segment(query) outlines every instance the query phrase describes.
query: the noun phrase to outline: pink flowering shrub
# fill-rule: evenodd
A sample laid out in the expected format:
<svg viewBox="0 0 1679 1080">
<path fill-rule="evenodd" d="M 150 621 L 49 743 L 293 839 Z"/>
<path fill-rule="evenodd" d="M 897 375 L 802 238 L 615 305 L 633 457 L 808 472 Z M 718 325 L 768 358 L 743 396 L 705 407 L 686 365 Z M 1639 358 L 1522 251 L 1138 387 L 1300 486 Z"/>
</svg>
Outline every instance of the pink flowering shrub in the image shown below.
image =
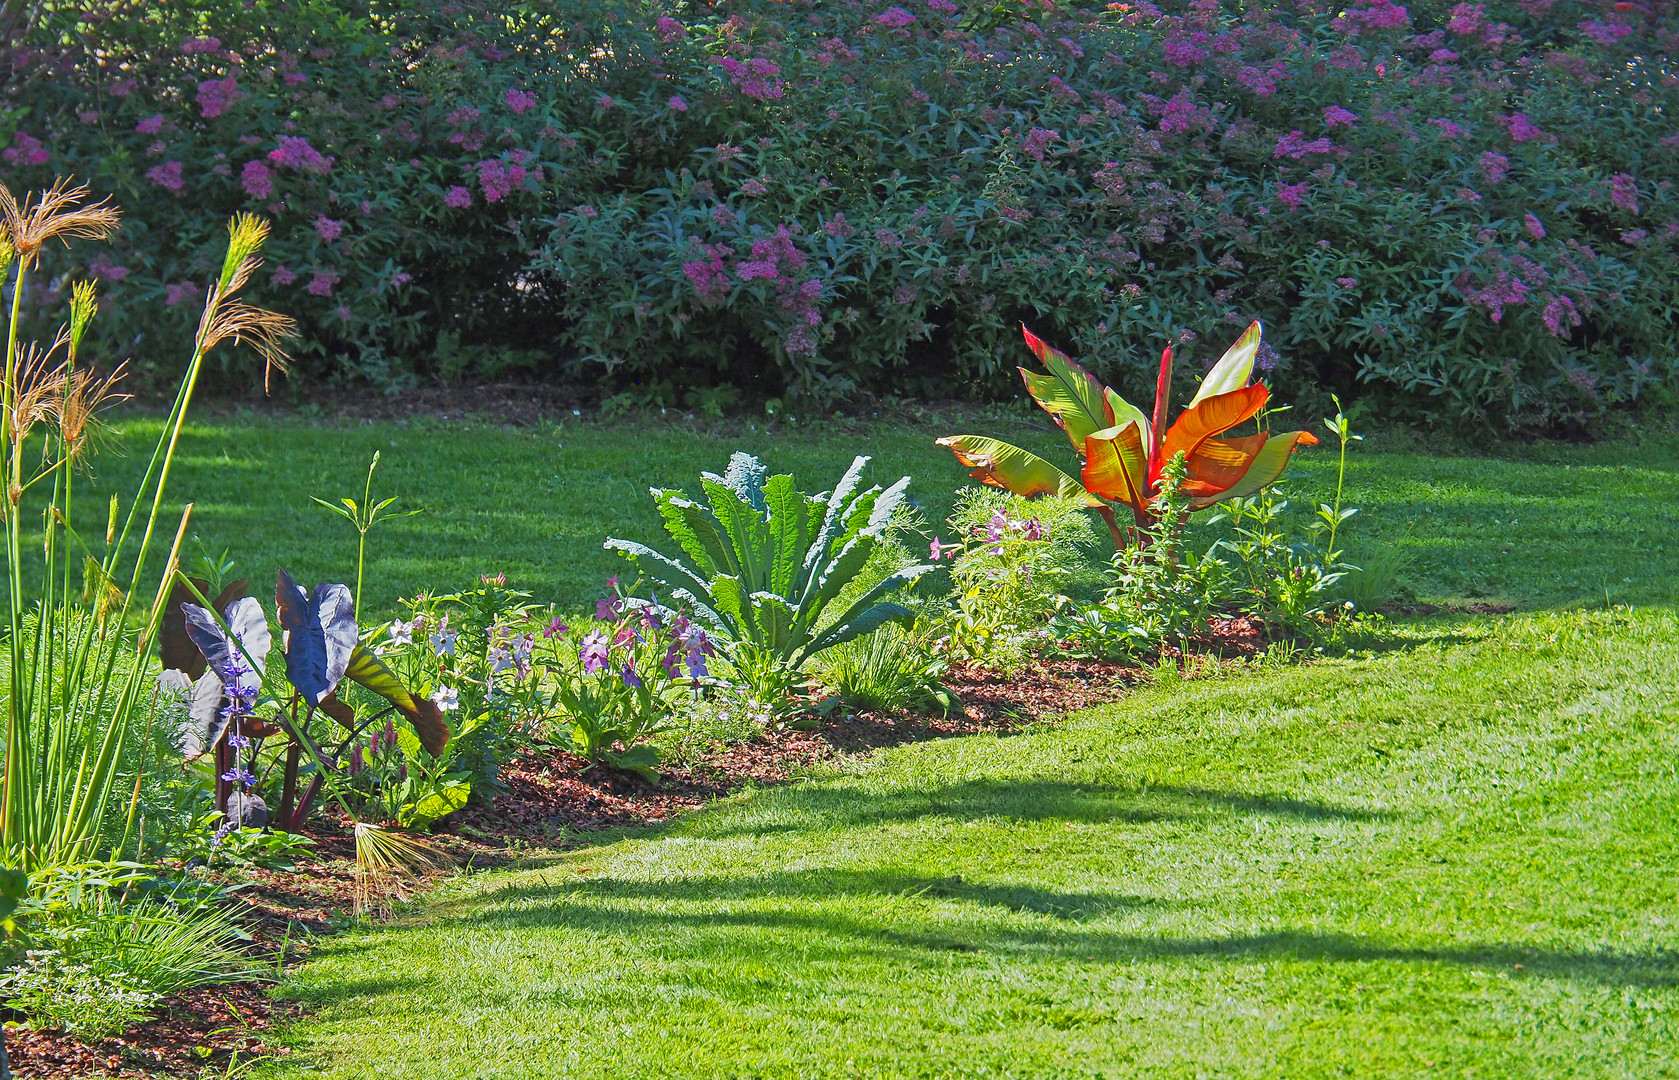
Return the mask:
<svg viewBox="0 0 1679 1080">
<path fill-rule="evenodd" d="M 1124 393 L 1143 394 L 1160 341 L 1222 340 L 1257 316 L 1278 352 L 1267 375 L 1286 394 L 1321 385 L 1378 395 L 1401 416 L 1536 427 L 1587 422 L 1612 406 L 1674 389 L 1675 295 L 1679 295 L 1679 79 L 1656 59 L 1679 47 L 1679 14 L 1650 1 L 1526 0 L 1238 4 L 1233 0 L 979 6 L 936 0 L 726 0 L 642 19 L 600 0 L 510 18 L 494 0 L 416 0 L 380 18 L 323 19 L 309 7 L 206 0 L 133 21 L 48 12 L 8 59 L 12 133 L 0 152 L 15 190 L 64 172 L 124 194 L 129 224 L 108 249 L 82 254 L 153 289 L 206 279 L 225 214 L 246 208 L 274 219 L 262 303 L 300 317 L 305 371 L 399 382 L 520 367 L 675 395 L 674 386 L 730 380 L 757 394 L 837 398 L 859 391 L 1012 393 L 1018 322 L 1028 318 Z M 192 322 L 186 304 L 101 314 L 105 338 L 171 357 Z"/>
</svg>

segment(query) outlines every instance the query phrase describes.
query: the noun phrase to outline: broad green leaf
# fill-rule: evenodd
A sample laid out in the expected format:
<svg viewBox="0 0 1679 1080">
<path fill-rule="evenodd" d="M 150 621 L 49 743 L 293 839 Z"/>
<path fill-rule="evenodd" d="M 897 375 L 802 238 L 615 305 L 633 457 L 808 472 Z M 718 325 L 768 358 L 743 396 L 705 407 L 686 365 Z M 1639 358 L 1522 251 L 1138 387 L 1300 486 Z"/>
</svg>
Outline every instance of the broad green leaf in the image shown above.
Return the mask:
<svg viewBox="0 0 1679 1080">
<path fill-rule="evenodd" d="M 958 435 L 939 439 L 936 443 L 951 449 L 961 463 L 971 469 L 970 476 L 988 485 L 1001 488 L 1026 498 L 1048 495 L 1081 499 L 1087 507 L 1100 505 L 1100 500 L 1086 490 L 1081 483 L 1037 455 L 998 440 L 976 435 Z"/>
<path fill-rule="evenodd" d="M 793 625 L 797 610 L 787 599 L 770 592 L 761 591 L 752 594 L 750 598 L 754 608 L 757 623 L 760 629 L 760 643 L 779 653 L 786 651 L 793 636 Z"/>
<path fill-rule="evenodd" d="M 811 501 L 795 489 L 791 475 L 779 475 L 770 478 L 764 485 L 764 497 L 769 516 L 771 563 L 769 574 L 769 591 L 787 597 L 797 575 L 801 559 L 809 543 L 812 518 L 809 509 Z"/>
<path fill-rule="evenodd" d="M 673 503 L 682 513 L 684 521 L 704 550 L 706 558 L 711 564 L 710 568 L 701 572 L 708 574 L 723 573 L 739 573 L 739 567 L 734 550 L 722 524 L 716 517 L 712 510 L 691 501 L 682 500 Z"/>
<path fill-rule="evenodd" d="M 689 521 L 685 510 L 693 504 L 677 491 L 655 488 L 651 490 L 667 532 L 675 539 L 685 554 L 700 568 L 700 572 L 708 574 L 716 572 L 718 568 L 714 563 L 709 547 L 702 543 Z"/>
<path fill-rule="evenodd" d="M 888 594 L 912 584 L 926 574 L 939 568 L 931 564 L 919 564 L 898 571 L 884 579 L 857 600 L 820 634 L 816 637 L 795 656 L 796 663 L 820 653 L 846 632 L 846 628 Z"/>
<path fill-rule="evenodd" d="M 893 514 L 904 501 L 911 477 L 905 476 L 893 485 L 881 492 L 874 502 L 865 528 L 878 534 L 887 527 Z"/>
<path fill-rule="evenodd" d="M 742 500 L 761 514 L 765 512 L 766 506 L 764 486 L 766 470 L 764 465 L 758 458 L 741 451 L 736 451 L 731 457 L 722 482 L 736 493 Z"/>
<path fill-rule="evenodd" d="M 767 586 L 771 561 L 769 551 L 769 529 L 761 512 L 743 500 L 727 485 L 708 480 L 702 482 L 712 505 L 712 510 L 732 548 L 735 561 L 744 586 L 751 592 Z"/>
<path fill-rule="evenodd" d="M 1262 325 L 1256 319 L 1245 331 L 1208 373 L 1190 404 L 1190 409 L 1209 398 L 1245 387 L 1249 382 L 1262 336 Z"/>
<path fill-rule="evenodd" d="M 452 781 L 415 802 L 402 807 L 399 816 L 399 823 L 407 827 L 425 829 L 443 817 L 464 807 L 469 800 L 471 787 L 467 781 Z"/>
<path fill-rule="evenodd" d="M 1064 353 L 1051 347 L 1023 327 L 1023 334 L 1027 345 L 1046 367 L 1048 374 L 1039 374 L 1020 368 L 1027 390 L 1040 406 L 1051 415 L 1064 430 L 1076 451 L 1083 454 L 1086 438 L 1094 432 L 1116 424 L 1118 420 L 1109 406 L 1103 385 Z"/>
<path fill-rule="evenodd" d="M 712 581 L 711 593 L 715 598 L 715 608 L 727 620 L 732 620 L 731 632 L 733 636 L 754 642 L 759 641 L 758 628 L 748 596 L 739 578 L 729 575 L 720 575 Z"/>
<path fill-rule="evenodd" d="M 716 604 L 707 581 L 686 566 L 639 542 L 608 538 L 602 546 L 607 550 L 621 551 L 642 571 L 667 588 L 686 590 L 707 607 L 715 608 Z M 643 566 L 643 559 L 652 567 Z"/>
<path fill-rule="evenodd" d="M 819 577 L 801 600 L 795 617 L 795 628 L 801 637 L 808 636 L 819 621 L 823 611 L 862 570 L 876 546 L 876 537 L 860 535 L 851 539 L 823 569 Z"/>
<path fill-rule="evenodd" d="M 854 460 L 828 497 L 822 525 L 805 556 L 800 579 L 800 591 L 808 587 L 820 567 L 827 559 L 829 550 L 845 527 L 845 513 L 860 481 L 865 467 L 870 458 L 859 454 Z"/>
</svg>

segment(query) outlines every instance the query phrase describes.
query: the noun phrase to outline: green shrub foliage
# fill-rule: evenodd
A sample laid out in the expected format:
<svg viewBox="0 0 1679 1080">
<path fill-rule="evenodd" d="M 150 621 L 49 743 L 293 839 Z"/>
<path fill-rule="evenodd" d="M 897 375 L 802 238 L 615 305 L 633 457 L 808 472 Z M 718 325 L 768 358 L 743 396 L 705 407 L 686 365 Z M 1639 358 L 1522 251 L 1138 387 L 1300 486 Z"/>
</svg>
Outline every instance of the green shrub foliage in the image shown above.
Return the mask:
<svg viewBox="0 0 1679 1080">
<path fill-rule="evenodd" d="M 102 318 L 108 349 L 162 362 L 169 337 L 189 334 L 227 213 L 250 208 L 276 219 L 263 301 L 302 318 L 315 371 L 394 384 L 522 367 L 636 383 L 656 400 L 682 385 L 728 380 L 756 392 L 836 397 L 859 391 L 1008 390 L 1022 318 L 1129 394 L 1142 392 L 1160 341 L 1222 340 L 1254 316 L 1268 323 L 1267 376 L 1285 388 L 1365 385 L 1414 417 L 1537 426 L 1588 422 L 1614 404 L 1666 394 L 1672 378 L 1679 232 L 1679 84 L 1670 59 L 1679 25 L 1671 5 L 1544 0 L 1395 4 L 1389 0 L 1084 4 L 726 0 L 719 3 L 203 0 L 104 15 L 104 5 L 42 5 L 6 69 L 5 174 L 15 188 L 67 171 L 119 196 L 130 216 L 114 246 L 74 269 L 129 283 Z"/>
</svg>

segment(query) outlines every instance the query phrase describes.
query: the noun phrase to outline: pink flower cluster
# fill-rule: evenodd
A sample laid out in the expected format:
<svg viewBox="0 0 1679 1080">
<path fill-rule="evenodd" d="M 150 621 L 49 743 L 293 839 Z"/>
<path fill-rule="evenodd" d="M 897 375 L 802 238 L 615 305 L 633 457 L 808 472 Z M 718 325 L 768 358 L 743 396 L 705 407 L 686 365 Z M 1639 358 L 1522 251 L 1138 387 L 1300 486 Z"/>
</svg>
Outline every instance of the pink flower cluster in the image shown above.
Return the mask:
<svg viewBox="0 0 1679 1080">
<path fill-rule="evenodd" d="M 1336 152 L 1336 145 L 1326 137 L 1307 142 L 1302 131 L 1295 130 L 1278 139 L 1273 152 L 1273 159 L 1299 159 L 1310 154 L 1327 154 Z"/>
<path fill-rule="evenodd" d="M 314 223 L 314 228 L 317 234 L 323 242 L 331 243 L 337 240 L 344 230 L 345 225 L 344 221 L 331 219 L 323 215 L 318 215 Z"/>
<path fill-rule="evenodd" d="M 217 53 L 221 48 L 221 40 L 214 37 L 189 38 L 181 43 L 180 50 L 183 55 L 195 55 Z"/>
<path fill-rule="evenodd" d="M 702 303 L 712 305 L 720 303 L 727 297 L 730 287 L 729 275 L 722 260 L 723 256 L 731 253 L 728 245 L 698 245 L 700 258 L 683 262 L 680 268 L 693 286 Z"/>
<path fill-rule="evenodd" d="M 1180 92 L 1162 105 L 1159 130 L 1166 133 L 1190 133 L 1203 130 L 1211 131 L 1217 124 L 1211 111 L 1198 105 L 1188 92 Z"/>
<path fill-rule="evenodd" d="M 11 145 L 5 150 L 0 155 L 7 163 L 16 166 L 47 164 L 50 159 L 50 152 L 46 150 L 42 141 L 20 130 L 13 133 Z"/>
<path fill-rule="evenodd" d="M 879 25 L 891 29 L 899 29 L 913 24 L 917 21 L 915 16 L 901 7 L 893 6 L 875 17 L 874 21 Z"/>
<path fill-rule="evenodd" d="M 1278 182 L 1276 188 L 1278 200 L 1291 210 L 1298 209 L 1303 203 L 1309 189 L 1308 183 L 1304 182 L 1294 185 Z"/>
<path fill-rule="evenodd" d="M 1059 131 L 1034 127 L 1020 140 L 1021 151 L 1039 162 L 1044 161 L 1049 144 L 1054 140 L 1060 138 Z"/>
<path fill-rule="evenodd" d="M 763 101 L 779 99 L 783 96 L 783 82 L 779 77 L 781 69 L 765 58 L 752 58 L 744 62 L 726 56 L 718 59 L 718 63 L 729 75 L 732 82 L 743 96 Z"/>
<path fill-rule="evenodd" d="M 267 159 L 280 166 L 315 175 L 324 175 L 331 170 L 334 158 L 323 155 L 309 144 L 308 138 L 282 135 L 278 137 L 278 147 L 267 154 Z"/>
<path fill-rule="evenodd" d="M 1408 26 L 1411 21 L 1407 8 L 1387 0 L 1360 0 L 1343 12 L 1335 24 L 1348 35 L 1358 35 L 1386 29 L 1393 29 Z"/>
<path fill-rule="evenodd" d="M 145 175 L 154 185 L 161 187 L 175 194 L 179 194 L 186 187 L 183 175 L 183 164 L 179 161 L 167 161 L 148 170 Z"/>
<path fill-rule="evenodd" d="M 138 133 L 148 135 L 158 135 L 164 128 L 164 118 L 160 113 L 140 120 L 135 126 L 134 130 Z"/>
<path fill-rule="evenodd" d="M 260 200 L 268 198 L 272 192 L 273 182 L 273 174 L 261 159 L 253 159 L 244 165 L 241 172 L 241 183 L 246 193 L 252 198 Z"/>
<path fill-rule="evenodd" d="M 1509 159 L 1503 155 L 1488 151 L 1480 155 L 1480 166 L 1484 179 L 1488 185 L 1497 185 L 1504 180 L 1510 169 Z"/>
<path fill-rule="evenodd" d="M 203 290 L 197 283 L 190 281 L 182 281 L 177 283 L 165 285 L 165 305 L 171 307 L 175 306 L 196 304 L 203 294 Z"/>
<path fill-rule="evenodd" d="M 213 119 L 227 112 L 242 95 L 235 78 L 230 77 L 220 80 L 210 80 L 200 83 L 197 89 L 197 98 L 203 119 Z"/>
<path fill-rule="evenodd" d="M 1512 142 L 1519 143 L 1544 139 L 1546 134 L 1535 125 L 1525 113 L 1517 112 L 1507 116 L 1497 118 L 1498 122 L 1507 128 Z"/>
<path fill-rule="evenodd" d="M 495 203 L 508 196 L 514 189 L 523 187 L 528 179 L 541 180 L 541 170 L 527 170 L 524 164 L 527 156 L 521 151 L 515 151 L 506 159 L 492 159 L 481 162 L 478 167 L 478 179 L 480 188 L 487 203 Z"/>
<path fill-rule="evenodd" d="M 510 88 L 505 92 L 504 101 L 508 108 L 516 115 L 521 115 L 537 105 L 537 99 L 534 95 L 520 89 Z"/>
<path fill-rule="evenodd" d="M 1358 115 L 1342 107 L 1333 105 L 1326 107 L 1323 111 L 1324 124 L 1330 128 L 1341 126 L 1350 128 L 1354 126 L 1359 119 Z"/>
<path fill-rule="evenodd" d="M 1630 174 L 1618 173 L 1611 178 L 1610 199 L 1616 207 L 1635 216 L 1639 214 L 1637 182 Z"/>
<path fill-rule="evenodd" d="M 686 28 L 681 22 L 668 16 L 663 16 L 656 20 L 654 28 L 656 35 L 665 43 L 670 44 L 683 40 L 686 36 Z"/>
<path fill-rule="evenodd" d="M 327 270 L 316 270 L 306 288 L 308 294 L 319 297 L 327 297 L 332 295 L 334 288 L 341 279 L 341 275 L 333 271 Z"/>
</svg>

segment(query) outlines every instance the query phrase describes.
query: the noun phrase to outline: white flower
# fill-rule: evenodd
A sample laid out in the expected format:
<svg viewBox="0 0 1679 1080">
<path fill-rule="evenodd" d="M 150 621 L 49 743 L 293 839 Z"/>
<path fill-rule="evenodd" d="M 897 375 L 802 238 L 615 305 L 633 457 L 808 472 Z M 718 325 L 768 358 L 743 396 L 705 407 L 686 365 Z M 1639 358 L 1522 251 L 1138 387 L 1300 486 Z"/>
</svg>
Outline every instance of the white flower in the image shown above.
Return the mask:
<svg viewBox="0 0 1679 1080">
<path fill-rule="evenodd" d="M 457 640 L 459 636 L 458 632 L 450 629 L 447 624 L 447 615 L 440 621 L 437 631 L 430 635 L 429 640 L 437 656 L 454 655 Z"/>
<path fill-rule="evenodd" d="M 411 645 L 413 633 L 415 629 L 415 622 L 405 622 L 398 620 L 394 620 L 389 627 L 389 636 L 393 645 Z"/>
<path fill-rule="evenodd" d="M 458 693 L 453 687 L 439 687 L 431 696 L 431 700 L 443 711 L 453 711 L 459 707 L 458 698 Z"/>
</svg>

